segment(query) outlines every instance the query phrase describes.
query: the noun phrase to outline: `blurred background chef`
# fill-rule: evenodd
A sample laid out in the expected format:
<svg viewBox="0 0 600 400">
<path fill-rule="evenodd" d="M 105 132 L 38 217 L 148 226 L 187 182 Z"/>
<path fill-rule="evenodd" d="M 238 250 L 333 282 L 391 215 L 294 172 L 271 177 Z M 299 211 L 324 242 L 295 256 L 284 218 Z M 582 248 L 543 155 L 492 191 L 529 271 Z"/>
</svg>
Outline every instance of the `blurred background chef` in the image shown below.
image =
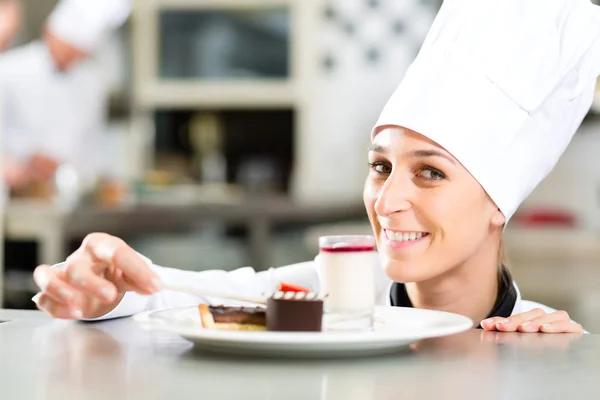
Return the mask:
<svg viewBox="0 0 600 400">
<path fill-rule="evenodd" d="M 107 77 L 94 57 L 97 50 L 115 29 L 121 26 L 129 14 L 131 5 L 129 0 L 61 0 L 46 20 L 38 37 L 23 46 L 9 48 L 19 34 L 23 13 L 28 11 L 18 0 L 0 0 L 0 48 L 6 51 L 0 55 L 0 104 L 3 118 L 0 124 L 3 152 L 3 172 L 5 183 L 12 195 L 44 198 L 51 197 L 57 170 L 62 166 L 68 167 L 79 184 L 91 184 L 107 160 L 102 160 L 102 134 L 105 129 L 108 95 Z"/>
</svg>

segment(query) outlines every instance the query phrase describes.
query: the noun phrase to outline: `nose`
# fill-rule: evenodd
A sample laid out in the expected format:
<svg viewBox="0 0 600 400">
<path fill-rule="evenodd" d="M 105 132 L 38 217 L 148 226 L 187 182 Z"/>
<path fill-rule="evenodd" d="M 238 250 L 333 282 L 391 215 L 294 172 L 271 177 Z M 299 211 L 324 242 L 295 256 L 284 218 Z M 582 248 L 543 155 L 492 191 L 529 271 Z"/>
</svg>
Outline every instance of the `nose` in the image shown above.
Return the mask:
<svg viewBox="0 0 600 400">
<path fill-rule="evenodd" d="M 412 207 L 410 199 L 411 198 L 412 184 L 409 178 L 405 176 L 391 174 L 380 189 L 380 190 L 375 193 L 376 198 L 374 208 L 376 213 L 380 216 L 385 217 L 389 217 L 397 213 L 403 212 L 408 210 Z"/>
</svg>

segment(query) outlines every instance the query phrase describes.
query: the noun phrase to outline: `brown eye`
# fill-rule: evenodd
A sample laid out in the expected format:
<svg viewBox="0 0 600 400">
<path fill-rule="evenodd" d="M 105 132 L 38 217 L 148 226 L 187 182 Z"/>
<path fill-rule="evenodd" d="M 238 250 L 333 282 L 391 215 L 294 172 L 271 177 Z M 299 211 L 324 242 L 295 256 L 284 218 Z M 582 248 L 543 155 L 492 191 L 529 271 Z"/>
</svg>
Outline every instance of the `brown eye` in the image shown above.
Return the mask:
<svg viewBox="0 0 600 400">
<path fill-rule="evenodd" d="M 422 167 L 419 172 L 420 177 L 424 178 L 423 179 L 431 181 L 440 180 L 446 179 L 446 176 L 440 171 L 434 168 L 430 167 Z"/>
<path fill-rule="evenodd" d="M 369 168 L 370 166 L 371 170 L 380 175 L 387 175 L 391 173 L 392 169 L 390 166 L 385 164 L 381 162 L 372 162 L 374 163 L 369 163 Z"/>
</svg>

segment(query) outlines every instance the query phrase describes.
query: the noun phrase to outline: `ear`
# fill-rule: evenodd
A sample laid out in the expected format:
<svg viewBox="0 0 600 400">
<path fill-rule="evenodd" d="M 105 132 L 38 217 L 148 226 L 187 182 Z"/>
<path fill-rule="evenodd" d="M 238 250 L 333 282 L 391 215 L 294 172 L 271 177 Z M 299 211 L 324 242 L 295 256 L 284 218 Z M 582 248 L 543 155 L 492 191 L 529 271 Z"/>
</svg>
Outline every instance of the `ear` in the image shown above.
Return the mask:
<svg viewBox="0 0 600 400">
<path fill-rule="evenodd" d="M 506 218 L 499 208 L 494 211 L 494 212 L 491 218 L 490 223 L 495 227 L 501 227 L 505 224 L 506 220 Z"/>
</svg>

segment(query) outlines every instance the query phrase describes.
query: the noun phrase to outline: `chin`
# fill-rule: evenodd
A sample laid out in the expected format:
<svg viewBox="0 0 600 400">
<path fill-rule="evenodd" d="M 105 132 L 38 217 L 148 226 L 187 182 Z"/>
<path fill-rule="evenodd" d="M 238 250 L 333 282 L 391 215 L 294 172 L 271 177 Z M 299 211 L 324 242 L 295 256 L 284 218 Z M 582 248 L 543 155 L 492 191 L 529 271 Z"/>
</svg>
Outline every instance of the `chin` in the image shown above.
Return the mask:
<svg viewBox="0 0 600 400">
<path fill-rule="evenodd" d="M 429 263 L 420 261 L 416 258 L 411 260 L 404 260 L 392 259 L 382 255 L 381 259 L 382 261 L 382 267 L 387 276 L 394 281 L 402 283 L 413 282 L 422 282 L 433 278 L 437 275 L 429 265 Z"/>
</svg>

